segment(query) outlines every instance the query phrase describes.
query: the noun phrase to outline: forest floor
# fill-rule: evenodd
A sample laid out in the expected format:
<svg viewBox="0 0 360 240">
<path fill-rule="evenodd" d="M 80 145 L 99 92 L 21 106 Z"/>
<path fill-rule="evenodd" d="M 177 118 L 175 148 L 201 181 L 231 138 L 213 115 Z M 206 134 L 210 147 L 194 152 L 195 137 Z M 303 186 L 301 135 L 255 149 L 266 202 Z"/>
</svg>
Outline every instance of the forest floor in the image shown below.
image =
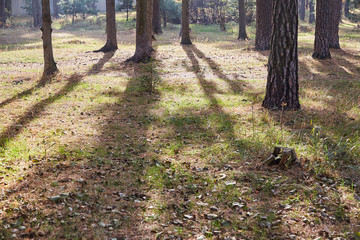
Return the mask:
<svg viewBox="0 0 360 240">
<path fill-rule="evenodd" d="M 236 41 L 236 32 L 230 27 L 227 33 L 220 32 L 217 26 L 192 26 L 193 46 L 180 46 L 178 36 L 180 27 L 170 25 L 154 44 L 156 51 L 153 61 L 147 64 L 131 64 L 123 62 L 133 55 L 135 32 L 129 24 L 118 29 L 119 51 L 105 54 L 90 52 L 101 47 L 105 37 L 103 29 L 79 22 L 76 30 L 56 21 L 55 25 L 60 27 L 54 31 L 54 53 L 60 72 L 53 80 L 44 86 L 39 83 L 43 68 L 40 30 L 21 27 L 0 30 L 0 239 L 243 239 L 360 239 L 360 33 L 352 23 L 345 21 L 341 25 L 341 50 L 332 50 L 332 60 L 320 61 L 311 58 L 313 43 L 313 26 L 302 27 L 299 38 L 300 84 L 301 110 L 294 112 L 268 111 L 261 107 L 266 84 L 268 51 L 254 51 L 254 27 L 249 27 L 250 41 Z M 257 168 L 260 161 L 268 156 L 274 146 L 292 147 L 296 150 L 299 161 L 295 166 L 283 170 L 276 167 Z"/>
</svg>

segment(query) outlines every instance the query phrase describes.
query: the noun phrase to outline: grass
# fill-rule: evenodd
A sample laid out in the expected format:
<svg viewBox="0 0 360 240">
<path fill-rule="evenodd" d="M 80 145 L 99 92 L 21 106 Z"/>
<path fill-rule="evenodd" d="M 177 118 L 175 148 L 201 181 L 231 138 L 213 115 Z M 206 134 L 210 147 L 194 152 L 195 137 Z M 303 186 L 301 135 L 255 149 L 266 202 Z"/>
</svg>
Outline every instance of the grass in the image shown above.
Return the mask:
<svg viewBox="0 0 360 240">
<path fill-rule="evenodd" d="M 344 49 L 332 51 L 332 60 L 318 61 L 311 59 L 313 32 L 301 32 L 299 36 L 300 87 L 302 110 L 295 112 L 269 112 L 261 107 L 266 81 L 267 52 L 254 51 L 254 25 L 248 27 L 250 41 L 236 41 L 236 23 L 228 23 L 228 32 L 221 33 L 218 26 L 191 25 L 195 47 L 180 47 L 178 36 L 179 26 L 170 25 L 155 43 L 156 53 L 151 63 L 135 65 L 123 62 L 134 54 L 134 21 L 126 22 L 122 13 L 117 16 L 118 26 L 119 52 L 104 55 L 90 52 L 104 45 L 104 28 L 103 15 L 76 21 L 72 27 L 70 19 L 55 20 L 54 53 L 61 73 L 44 87 L 38 85 L 42 70 L 42 56 L 40 34 L 37 30 L 20 27 L 16 29 L 1 29 L 0 34 L 3 38 L 0 55 L 0 113 L 0 239 L 6 239 L 35 236 L 40 239 L 139 239 L 168 238 L 196 239 L 202 235 L 209 239 L 232 237 L 243 239 L 285 239 L 294 236 L 304 239 L 313 239 L 329 235 L 351 239 L 359 232 L 359 199 L 360 192 L 359 161 L 360 157 L 359 120 L 359 36 L 354 24 L 345 20 L 341 25 L 341 44 Z M 285 171 L 274 168 L 257 170 L 256 166 L 275 146 L 288 146 L 296 149 L 301 165 Z M 13 20 L 25 23 L 27 19 Z M 313 29 L 312 25 L 300 23 Z"/>
</svg>

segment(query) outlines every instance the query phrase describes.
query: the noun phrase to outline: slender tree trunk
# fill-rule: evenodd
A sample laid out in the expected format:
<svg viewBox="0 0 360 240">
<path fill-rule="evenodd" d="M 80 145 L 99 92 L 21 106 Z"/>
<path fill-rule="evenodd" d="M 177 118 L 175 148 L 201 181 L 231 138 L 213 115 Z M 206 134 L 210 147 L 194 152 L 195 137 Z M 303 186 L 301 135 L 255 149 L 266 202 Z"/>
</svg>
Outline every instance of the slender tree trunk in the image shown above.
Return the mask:
<svg viewBox="0 0 360 240">
<path fill-rule="evenodd" d="M 117 41 L 116 28 L 116 17 L 115 4 L 115 0 L 106 0 L 106 29 L 107 39 L 106 44 L 100 49 L 93 52 L 109 52 L 114 51 L 118 49 Z"/>
<path fill-rule="evenodd" d="M 350 10 L 350 0 L 346 0 L 345 3 L 344 9 L 344 13 L 345 17 L 349 17 L 350 15 L 349 8 Z"/>
<path fill-rule="evenodd" d="M 153 27 L 153 32 L 156 34 L 161 34 L 163 33 L 161 27 L 161 19 L 160 4 L 160 0 L 153 0 L 153 23 L 152 21 Z"/>
<path fill-rule="evenodd" d="M 224 31 L 225 33 L 226 29 L 226 17 L 224 9 L 222 5 L 221 6 L 219 11 L 220 15 L 220 31 Z"/>
<path fill-rule="evenodd" d="M 300 7 L 299 5 L 300 9 L 299 7 L 300 12 L 299 10 L 300 19 L 303 21 L 305 21 L 305 16 L 306 8 L 305 3 L 306 5 L 305 0 L 300 0 Z"/>
<path fill-rule="evenodd" d="M 7 16 L 6 18 L 5 4 L 5 0 L 0 0 L 0 26 L 2 26 L 6 24 L 6 20 Z"/>
<path fill-rule="evenodd" d="M 151 58 L 151 52 L 153 51 L 152 44 L 152 20 L 153 4 L 152 0 L 137 0 L 136 3 L 137 16 L 136 17 L 136 49 L 135 53 L 133 57 L 127 60 L 127 62 L 131 61 L 136 63 L 149 61 Z"/>
<path fill-rule="evenodd" d="M 72 15 L 72 23 L 73 25 L 75 21 L 76 11 L 76 2 L 77 1 L 73 0 L 73 4 Z"/>
<path fill-rule="evenodd" d="M 315 22 L 315 13 L 314 0 L 310 0 L 309 5 L 309 23 L 311 24 Z"/>
<path fill-rule="evenodd" d="M 342 1 L 340 0 L 331 0 L 330 8 L 330 12 L 329 17 L 330 15 L 329 32 L 329 47 L 332 48 L 336 49 L 340 49 L 339 34 L 339 26 L 341 19 L 341 13 Z"/>
<path fill-rule="evenodd" d="M 269 50 L 270 48 L 270 43 L 272 24 L 272 8 L 273 0 L 257 0 L 256 3 L 256 29 L 255 48 L 258 50 Z"/>
<path fill-rule="evenodd" d="M 273 6 L 272 18 L 273 22 L 270 53 L 268 65 L 268 76 L 267 80 L 266 95 L 262 105 L 267 109 L 290 110 L 300 109 L 299 96 L 298 69 L 298 0 L 275 0 Z"/>
<path fill-rule="evenodd" d="M 181 39 L 181 44 L 186 45 L 191 45 L 192 43 L 190 37 L 189 17 L 189 0 L 182 0 L 182 20 Z"/>
<path fill-rule="evenodd" d="M 328 0 L 317 0 L 316 11 L 316 20 L 315 39 L 314 52 L 312 56 L 316 59 L 324 59 L 331 58 L 331 56 L 329 48 L 329 23 L 330 15 L 329 17 L 330 9 Z"/>
<path fill-rule="evenodd" d="M 129 19 L 129 2 L 127 2 L 126 7 L 126 21 L 130 20 Z"/>
<path fill-rule="evenodd" d="M 239 31 L 238 40 L 244 40 L 248 39 L 246 31 L 246 24 L 245 15 L 246 13 L 245 8 L 245 4 L 244 0 L 238 0 L 239 10 Z"/>
<path fill-rule="evenodd" d="M 42 23 L 42 14 L 40 4 L 40 0 L 32 0 L 33 13 L 34 27 L 41 27 Z"/>
<path fill-rule="evenodd" d="M 49 0 L 42 0 L 42 21 L 43 23 L 41 28 L 42 34 L 43 43 L 44 59 L 44 70 L 43 77 L 49 77 L 56 73 L 58 70 L 55 61 L 54 62 L 52 43 L 52 30 L 51 26 L 52 22 L 51 19 L 50 4 Z"/>
</svg>

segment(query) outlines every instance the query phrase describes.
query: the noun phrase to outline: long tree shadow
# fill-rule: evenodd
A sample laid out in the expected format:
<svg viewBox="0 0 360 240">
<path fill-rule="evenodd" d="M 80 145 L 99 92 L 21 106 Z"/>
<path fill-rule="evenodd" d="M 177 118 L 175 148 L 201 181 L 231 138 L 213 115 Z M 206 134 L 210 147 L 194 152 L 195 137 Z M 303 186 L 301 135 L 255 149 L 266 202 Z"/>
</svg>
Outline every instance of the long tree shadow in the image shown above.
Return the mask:
<svg viewBox="0 0 360 240">
<path fill-rule="evenodd" d="M 34 91 L 43 87 L 46 85 L 47 81 L 46 79 L 41 79 L 35 86 L 29 89 L 17 94 L 11 98 L 8 99 L 3 101 L 0 103 L 0 107 L 3 107 L 17 100 L 28 96 L 32 94 Z"/>
<path fill-rule="evenodd" d="M 203 52 L 193 45 L 194 46 L 190 46 L 192 52 L 196 54 L 197 57 L 203 59 L 210 67 L 214 74 L 218 76 L 221 79 L 227 82 L 234 93 L 239 93 L 243 90 L 246 85 L 247 84 L 243 81 L 239 80 L 233 80 L 231 79 L 222 71 L 220 66 L 214 61 L 210 58 L 206 56 Z M 196 59 L 192 57 L 192 59 Z"/>
<path fill-rule="evenodd" d="M 10 141 L 20 134 L 22 130 L 30 123 L 37 118 L 41 117 L 41 114 L 45 111 L 46 107 L 60 99 L 66 94 L 74 89 L 80 82 L 83 78 L 83 75 L 74 74 L 67 80 L 67 84 L 59 91 L 53 96 L 47 98 L 41 101 L 33 106 L 24 113 L 19 119 L 0 134 L 0 147 L 3 147 Z M 36 86 L 17 95 L 12 98 L 1 103 L 0 107 L 10 103 L 15 100 L 32 94 L 34 90 L 38 89 L 40 87 L 44 87 L 46 83 L 47 79 L 42 79 Z M 95 71 L 100 71 L 104 64 L 110 60 L 114 56 L 114 52 L 103 55 L 97 64 L 96 64 L 89 70 L 87 74 L 91 74 L 98 73 Z"/>
<path fill-rule="evenodd" d="M 74 74 L 67 80 L 68 82 L 63 88 L 54 95 L 39 102 L 26 111 L 19 119 L 0 134 L 0 147 L 5 147 L 8 142 L 9 142 L 21 133 L 22 129 L 23 129 L 30 123 L 36 119 L 40 117 L 45 110 L 47 106 L 62 98 L 67 93 L 72 91 L 78 85 L 82 78 L 80 75 Z"/>
</svg>

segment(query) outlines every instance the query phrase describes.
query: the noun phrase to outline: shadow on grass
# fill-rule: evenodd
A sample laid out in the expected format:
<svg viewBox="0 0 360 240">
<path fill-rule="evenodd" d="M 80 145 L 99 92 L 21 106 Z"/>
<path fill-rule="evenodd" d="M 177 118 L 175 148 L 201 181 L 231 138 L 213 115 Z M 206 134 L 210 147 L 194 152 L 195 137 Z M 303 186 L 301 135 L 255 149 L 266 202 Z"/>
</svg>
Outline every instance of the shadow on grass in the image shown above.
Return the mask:
<svg viewBox="0 0 360 240">
<path fill-rule="evenodd" d="M 25 237 L 39 237 L 44 236 L 48 239 L 76 239 L 80 238 L 93 239 L 115 238 L 120 239 L 140 239 L 148 233 L 147 229 L 142 229 L 143 215 L 143 209 L 149 198 L 146 192 L 148 190 L 142 179 L 145 169 L 149 163 L 144 157 L 148 154 L 147 130 L 150 123 L 149 111 L 158 98 L 158 93 L 154 90 L 153 83 L 157 75 L 154 67 L 148 64 L 128 65 L 122 68 L 131 76 L 124 92 L 112 91 L 105 91 L 104 95 L 111 95 L 117 99 L 116 103 L 110 105 L 105 104 L 95 111 L 104 111 L 108 113 L 99 126 L 99 135 L 93 143 L 87 149 L 81 141 L 73 146 L 69 146 L 61 153 L 50 156 L 34 165 L 24 181 L 20 181 L 7 191 L 5 196 L 1 196 L 4 201 L 1 206 L 6 208 L 11 206 L 7 205 L 9 199 L 16 199 L 21 192 L 29 198 L 41 199 L 35 212 L 25 210 L 26 216 L 17 215 L 16 211 L 11 213 L 7 212 L 12 216 L 4 218 L 0 227 L 0 237 L 7 239 L 10 235 L 9 231 L 4 228 L 8 223 L 12 228 L 18 224 L 29 226 L 32 230 L 21 234 Z M 67 85 L 52 97 L 44 100 L 32 107 L 21 119 L 2 134 L 2 146 L 19 134 L 21 129 L 16 130 L 19 125 L 22 129 L 34 119 L 40 117 L 46 106 L 54 102 L 68 92 L 73 90 L 82 79 L 82 76 L 72 76 Z M 95 66 L 97 71 L 110 59 L 112 55 L 107 55 Z M 51 196 L 58 195 L 63 197 L 60 201 L 51 201 Z M 45 220 L 41 223 L 30 220 L 35 218 Z M 58 188 L 50 183 L 59 183 L 62 187 Z M 7 136 L 14 131 L 17 131 L 11 137 Z M 93 68 L 89 73 L 94 74 Z M 37 114 L 32 117 L 31 113 Z M 31 193 L 27 192 L 31 188 Z"/>
</svg>

